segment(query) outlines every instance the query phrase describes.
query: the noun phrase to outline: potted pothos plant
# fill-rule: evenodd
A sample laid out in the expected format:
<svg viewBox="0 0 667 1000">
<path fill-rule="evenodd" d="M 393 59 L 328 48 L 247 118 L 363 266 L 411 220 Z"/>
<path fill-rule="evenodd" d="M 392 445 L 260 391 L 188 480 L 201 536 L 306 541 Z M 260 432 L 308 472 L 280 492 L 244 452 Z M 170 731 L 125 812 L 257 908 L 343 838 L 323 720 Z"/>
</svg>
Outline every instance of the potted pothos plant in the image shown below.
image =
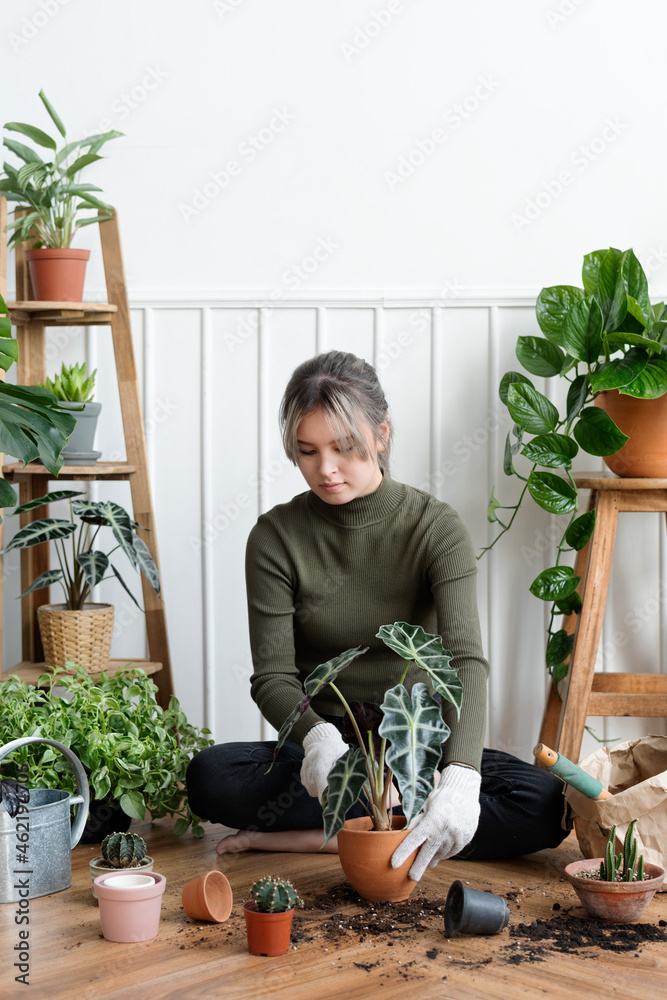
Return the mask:
<svg viewBox="0 0 667 1000">
<path fill-rule="evenodd" d="M 442 717 L 442 701 L 453 704 L 459 715 L 462 701 L 462 684 L 439 635 L 426 633 L 422 627 L 398 622 L 380 627 L 377 635 L 404 663 L 397 662 L 397 683 L 386 690 L 381 704 L 347 702 L 336 681 L 340 673 L 368 648 L 355 647 L 347 650 L 313 670 L 304 682 L 304 697 L 281 727 L 275 753 L 279 753 L 295 722 L 302 716 L 315 695 L 328 686 L 338 696 L 347 717 L 352 747 L 330 769 L 323 805 L 324 842 L 337 835 L 339 855 L 345 874 L 358 892 L 367 898 L 394 901 L 407 898 L 417 883 L 407 877 L 413 858 L 394 871 L 388 861 L 399 842 L 408 834 L 404 828 L 420 811 L 435 786 L 436 771 L 449 730 Z M 412 664 L 422 670 L 429 683 L 416 682 L 409 691 L 404 684 Z M 368 815 L 346 821 L 346 814 L 359 801 Z M 392 788 L 395 781 L 403 815 L 397 816 L 392 805 Z M 376 861 L 358 853 L 364 843 L 381 855 Z"/>
<path fill-rule="evenodd" d="M 114 612 L 112 604 L 91 604 L 90 597 L 92 589 L 107 579 L 117 578 L 136 605 L 140 606 L 110 557 L 115 553 L 124 554 L 134 569 L 143 574 L 159 595 L 161 589 L 158 570 L 146 544 L 138 534 L 141 527 L 120 505 L 110 501 L 89 501 L 81 491 L 62 490 L 51 492 L 16 507 L 12 515 L 25 513 L 56 501 L 69 501 L 69 518 L 50 517 L 34 520 L 18 530 L 2 551 L 27 548 L 47 542 L 54 542 L 59 566 L 43 571 L 20 596 L 57 584 L 62 587 L 65 603 L 37 607 L 37 614 L 46 664 L 63 667 L 71 659 L 93 671 L 105 669 L 108 664 L 112 637 Z M 107 552 L 97 547 L 98 535 L 106 528 Z"/>
<path fill-rule="evenodd" d="M 580 451 L 602 458 L 616 474 L 667 475 L 667 394 L 667 305 L 650 303 L 646 275 L 632 249 L 623 252 L 612 247 L 584 255 L 581 287 L 562 285 L 543 287 L 537 298 L 536 317 L 543 336 L 519 336 L 515 355 L 525 371 L 507 371 L 500 380 L 499 395 L 514 422 L 505 442 L 503 472 L 522 486 L 516 503 L 502 503 L 492 490 L 486 517 L 501 530 L 481 554 L 488 551 L 510 530 L 527 494 L 546 513 L 568 517 L 557 548 L 555 564 L 540 573 L 529 587 L 532 594 L 551 605 L 545 664 L 555 684 L 566 675 L 574 637 L 554 624 L 556 615 L 578 613 L 583 603 L 577 590 L 580 580 L 569 564 L 571 554 L 585 547 L 595 528 L 595 510 L 579 514 L 578 494 L 572 472 L 572 462 Z M 664 467 L 659 471 L 639 471 L 632 462 L 648 431 L 661 433 Z M 567 391 L 563 412 L 528 377 L 564 380 Z M 636 410 L 646 416 L 646 431 L 637 425 Z M 656 418 L 655 405 L 663 406 L 665 416 Z M 629 403 L 634 411 L 627 417 L 624 407 Z"/>
<path fill-rule="evenodd" d="M 76 415 L 76 425 L 62 454 L 63 459 L 70 465 L 86 465 L 96 463 L 102 453 L 93 449 L 94 441 L 101 404 L 94 401 L 94 391 L 97 368 L 88 376 L 86 363 L 67 365 L 63 361 L 60 373 L 56 373 L 52 379 L 47 377 L 43 386 L 57 399 L 59 407 Z"/>
<path fill-rule="evenodd" d="M 69 747 L 80 760 L 86 772 L 91 790 L 90 817 L 81 840 L 97 844 L 110 832 L 125 832 L 133 819 L 176 817 L 174 832 L 179 836 L 191 828 L 197 838 L 205 835 L 200 819 L 189 810 L 184 774 L 193 755 L 213 743 L 208 729 L 199 729 L 189 723 L 175 695 L 165 710 L 156 701 L 157 686 L 141 668 L 124 669 L 109 677 L 104 672 L 95 680 L 78 666 L 72 676 L 57 668 L 39 677 L 38 686 L 30 685 L 13 675 L 0 683 L 0 747 L 20 735 L 55 739 Z M 75 775 L 65 759 L 51 748 L 33 744 L 21 748 L 1 764 L 2 778 L 13 779 L 26 774 L 25 783 L 29 788 L 56 788 L 76 792 Z"/>
<path fill-rule="evenodd" d="M 71 242 L 79 229 L 111 217 L 112 208 L 97 197 L 98 187 L 81 181 L 81 173 L 85 168 L 101 159 L 100 152 L 105 143 L 123 133 L 113 130 L 70 141 L 62 120 L 42 90 L 39 96 L 62 141 L 59 149 L 59 140 L 38 127 L 21 122 L 12 121 L 3 125 L 6 130 L 31 140 L 33 147 L 6 135 L 2 144 L 19 159 L 17 165 L 5 162 L 0 180 L 0 194 L 27 210 L 6 227 L 12 234 L 8 244 L 30 241 L 32 245 L 26 252 L 34 294 L 37 300 L 62 301 L 81 301 L 86 264 L 91 251 L 72 249 Z M 70 268 L 74 268 L 74 277 L 70 278 Z M 92 210 L 92 215 L 81 215 Z"/>
</svg>

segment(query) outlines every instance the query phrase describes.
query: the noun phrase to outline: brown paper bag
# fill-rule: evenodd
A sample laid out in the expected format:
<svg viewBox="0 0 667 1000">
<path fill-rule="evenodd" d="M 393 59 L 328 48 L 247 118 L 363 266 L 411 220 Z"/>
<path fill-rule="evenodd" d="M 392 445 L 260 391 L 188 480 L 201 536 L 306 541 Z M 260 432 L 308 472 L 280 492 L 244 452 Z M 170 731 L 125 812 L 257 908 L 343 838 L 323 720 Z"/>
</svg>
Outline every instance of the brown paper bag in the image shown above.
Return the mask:
<svg viewBox="0 0 667 1000">
<path fill-rule="evenodd" d="M 580 848 L 585 858 L 602 857 L 611 826 L 616 825 L 616 852 L 620 852 L 627 829 L 633 818 L 638 820 L 634 832 L 637 840 L 638 854 L 643 852 L 645 861 L 665 867 L 667 860 L 667 736 L 647 736 L 631 741 L 599 749 L 580 762 L 580 767 L 600 781 L 612 794 L 611 798 L 599 801 L 590 799 L 570 786 L 565 786 L 564 794 L 574 813 L 574 825 Z M 662 891 L 667 891 L 667 883 L 663 883 Z"/>
</svg>

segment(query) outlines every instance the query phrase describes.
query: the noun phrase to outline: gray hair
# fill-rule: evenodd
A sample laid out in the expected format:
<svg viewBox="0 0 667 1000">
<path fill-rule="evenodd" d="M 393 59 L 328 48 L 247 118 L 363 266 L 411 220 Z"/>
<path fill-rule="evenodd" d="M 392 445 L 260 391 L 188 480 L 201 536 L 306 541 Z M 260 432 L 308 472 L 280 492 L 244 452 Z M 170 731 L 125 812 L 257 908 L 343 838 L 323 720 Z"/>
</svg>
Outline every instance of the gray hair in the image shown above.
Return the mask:
<svg viewBox="0 0 667 1000">
<path fill-rule="evenodd" d="M 280 409 L 280 423 L 284 448 L 287 456 L 296 465 L 298 461 L 297 429 L 302 419 L 316 409 L 321 409 L 336 441 L 351 445 L 365 459 L 369 457 L 364 425 L 370 429 L 377 440 L 382 441 L 384 447 L 378 456 L 380 468 L 388 471 L 391 429 L 388 436 L 380 432 L 380 427 L 388 418 L 388 406 L 375 369 L 367 362 L 350 353 L 331 351 L 316 356 L 298 366 L 293 373 L 285 390 Z"/>
</svg>

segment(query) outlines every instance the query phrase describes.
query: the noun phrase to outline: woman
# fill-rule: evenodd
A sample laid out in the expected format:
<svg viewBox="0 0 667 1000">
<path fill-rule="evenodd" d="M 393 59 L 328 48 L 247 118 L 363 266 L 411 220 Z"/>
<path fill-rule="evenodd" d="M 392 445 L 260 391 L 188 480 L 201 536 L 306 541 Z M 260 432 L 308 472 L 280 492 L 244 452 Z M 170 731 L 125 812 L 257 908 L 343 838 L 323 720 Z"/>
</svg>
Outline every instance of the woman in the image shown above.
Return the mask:
<svg viewBox="0 0 667 1000">
<path fill-rule="evenodd" d="M 337 682 L 348 700 L 380 702 L 385 689 L 396 683 L 397 657 L 375 636 L 380 625 L 402 620 L 440 634 L 463 683 L 463 702 L 460 719 L 450 704 L 443 707 L 443 717 L 451 731 L 442 751 L 440 782 L 391 861 L 396 867 L 420 847 L 409 876 L 418 881 L 426 867 L 448 857 L 500 858 L 557 845 L 564 838 L 562 783 L 552 775 L 499 751 L 483 750 L 488 666 L 483 656 L 476 601 L 476 567 L 470 539 L 455 510 L 424 492 L 393 481 L 387 472 L 391 433 L 386 400 L 373 367 L 353 355 L 331 350 L 304 363 L 294 371 L 283 397 L 280 416 L 285 451 L 301 472 L 310 490 L 260 516 L 247 541 L 246 570 L 252 662 L 251 692 L 264 717 L 277 729 L 303 697 L 303 678 L 319 664 L 353 646 L 369 646 L 369 651 L 344 670 Z M 189 766 L 187 780 L 191 809 L 201 817 L 240 829 L 217 844 L 218 854 L 248 849 L 319 851 L 323 838 L 320 802 L 330 767 L 348 748 L 342 737 L 342 705 L 326 688 L 298 720 L 274 767 L 267 773 L 275 742 L 215 745 L 196 756 Z M 326 850 L 336 851 L 335 837 Z M 349 815 L 362 815 L 359 805 Z"/>
</svg>

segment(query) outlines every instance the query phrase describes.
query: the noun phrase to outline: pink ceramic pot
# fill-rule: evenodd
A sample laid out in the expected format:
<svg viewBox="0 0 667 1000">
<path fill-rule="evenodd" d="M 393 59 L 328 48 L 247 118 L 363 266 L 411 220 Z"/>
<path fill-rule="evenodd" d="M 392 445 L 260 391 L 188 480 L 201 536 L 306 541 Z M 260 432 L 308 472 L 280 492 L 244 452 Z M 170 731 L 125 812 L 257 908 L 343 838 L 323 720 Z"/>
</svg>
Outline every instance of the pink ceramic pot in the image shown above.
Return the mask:
<svg viewBox="0 0 667 1000">
<path fill-rule="evenodd" d="M 122 873 L 99 875 L 94 881 L 94 888 L 98 898 L 102 931 L 106 940 L 127 943 L 150 940 L 157 936 L 159 926 L 162 898 L 166 885 L 166 877 L 153 871 L 149 875 L 134 874 L 126 871 Z"/>
</svg>

